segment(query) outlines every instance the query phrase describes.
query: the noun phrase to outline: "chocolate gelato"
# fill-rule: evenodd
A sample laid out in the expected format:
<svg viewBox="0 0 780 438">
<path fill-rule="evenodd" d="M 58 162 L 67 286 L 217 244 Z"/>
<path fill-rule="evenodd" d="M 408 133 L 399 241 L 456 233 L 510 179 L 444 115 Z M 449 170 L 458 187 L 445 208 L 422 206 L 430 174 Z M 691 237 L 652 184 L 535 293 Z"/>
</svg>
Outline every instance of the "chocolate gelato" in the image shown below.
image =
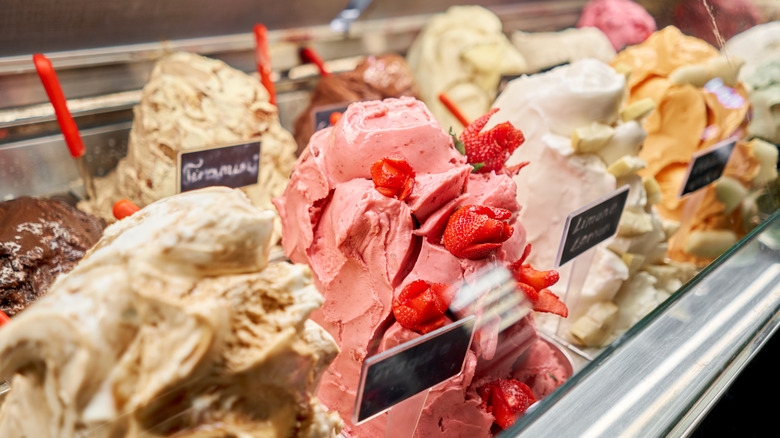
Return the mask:
<svg viewBox="0 0 780 438">
<path fill-rule="evenodd" d="M 0 309 L 8 315 L 12 317 L 20 312 L 46 292 L 49 286 L 59 274 L 69 272 L 84 255 L 87 250 L 100 238 L 104 227 L 100 220 L 84 213 L 64 202 L 56 200 L 22 197 L 13 200 L 0 203 Z"/>
<path fill-rule="evenodd" d="M 341 103 L 346 104 L 358 101 L 379 100 L 391 97 L 409 96 L 416 97 L 418 93 L 411 70 L 403 57 L 393 54 L 388 54 L 375 57 L 370 55 L 352 71 L 322 77 L 312 93 L 309 105 L 295 121 L 294 134 L 298 147 L 299 154 L 306 146 L 315 129 L 313 120 L 315 111 L 321 107 Z"/>
</svg>

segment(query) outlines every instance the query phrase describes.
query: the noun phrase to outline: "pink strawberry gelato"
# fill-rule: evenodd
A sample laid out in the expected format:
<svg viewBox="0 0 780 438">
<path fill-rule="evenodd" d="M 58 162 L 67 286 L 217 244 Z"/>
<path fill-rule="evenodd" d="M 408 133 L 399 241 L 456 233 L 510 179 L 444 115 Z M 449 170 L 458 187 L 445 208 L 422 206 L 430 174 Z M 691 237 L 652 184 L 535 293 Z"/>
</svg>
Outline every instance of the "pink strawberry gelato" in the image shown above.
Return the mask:
<svg viewBox="0 0 780 438">
<path fill-rule="evenodd" d="M 643 7 L 631 0 L 590 0 L 583 9 L 577 28 L 588 27 L 595 27 L 602 31 L 608 38 L 617 52 L 627 46 L 641 43 L 652 33 L 657 30 L 655 20 Z"/>
<path fill-rule="evenodd" d="M 353 103 L 334 127 L 316 132 L 299 158 L 285 193 L 274 201 L 283 222 L 283 248 L 292 261 L 310 265 L 316 285 L 325 298 L 324 306 L 311 317 L 335 338 L 342 351 L 322 378 L 318 397 L 325 406 L 340 413 L 346 424 L 343 434 L 348 437 L 384 437 L 387 420 L 385 414 L 358 426 L 350 424 L 362 362 L 369 356 L 420 336 L 395 322 L 391 303 L 404 287 L 415 280 L 453 285 L 492 265 L 506 265 L 520 258 L 525 244 L 525 231 L 517 219 L 516 185 L 510 176 L 493 172 L 477 174 L 455 148 L 451 137 L 440 127 L 426 105 L 412 98 Z M 513 362 L 538 340 L 533 320 L 528 316 L 501 333 L 483 331 L 476 337 L 462 373 L 432 389 L 416 431 L 416 436 L 490 436 L 493 419 L 477 393 L 480 382 L 510 377 Z M 471 260 L 454 257 L 439 241 L 451 212 L 468 203 L 507 209 L 514 213 L 508 223 L 515 231 L 496 253 L 486 259 Z M 415 171 L 412 194 L 403 201 L 377 192 L 370 174 L 371 164 L 387 156 L 403 157 Z"/>
</svg>

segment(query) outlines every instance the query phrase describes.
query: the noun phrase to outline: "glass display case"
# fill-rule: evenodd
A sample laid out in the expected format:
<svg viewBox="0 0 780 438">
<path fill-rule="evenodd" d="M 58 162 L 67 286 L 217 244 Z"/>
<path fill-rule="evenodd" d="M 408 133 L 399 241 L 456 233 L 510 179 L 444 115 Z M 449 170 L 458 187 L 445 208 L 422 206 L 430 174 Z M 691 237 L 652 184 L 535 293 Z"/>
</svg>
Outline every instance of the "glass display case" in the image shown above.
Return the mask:
<svg viewBox="0 0 780 438">
<path fill-rule="evenodd" d="M 365 55 L 405 54 L 430 18 L 456 2 L 430 1 L 268 2 L 235 1 L 224 4 L 205 1 L 169 0 L 160 5 L 144 0 L 105 2 L 73 0 L 15 6 L 0 18 L 0 150 L 0 199 L 8 200 L 22 196 L 61 198 L 73 204 L 85 197 L 86 190 L 68 150 L 32 61 L 32 53 L 46 53 L 53 63 L 86 148 L 84 160 L 89 174 L 98 178 L 109 174 L 127 153 L 128 135 L 133 125 L 133 109 L 141 100 L 142 90 L 156 61 L 163 55 L 176 51 L 193 52 L 223 61 L 242 71 L 256 75 L 256 50 L 252 27 L 258 23 L 266 24 L 281 126 L 293 132 L 296 118 L 305 109 L 320 73 L 315 65 L 301 61 L 301 47 L 312 47 L 321 55 L 329 72 L 352 71 Z M 763 198 L 761 223 L 643 319 L 605 347 L 588 349 L 574 344 L 557 332 L 540 329 L 544 342 L 556 348 L 563 361 L 570 362 L 573 374 L 562 386 L 532 406 L 510 429 L 493 432 L 498 436 L 688 436 L 753 357 L 775 333 L 780 317 L 780 222 L 774 200 Z M 523 1 L 495 0 L 480 3 L 500 17 L 504 33 L 557 31 L 575 26 L 587 1 Z M 654 15 L 659 28 L 698 12 L 699 2 L 648 0 L 638 2 Z M 754 6 L 737 8 L 747 18 L 724 30 L 728 37 L 752 26 L 752 17 L 760 13 L 763 21 L 778 19 L 780 6 L 758 0 Z M 4 382 L 0 394 L 9 391 Z M 273 256 L 283 258 L 279 249 Z"/>
</svg>

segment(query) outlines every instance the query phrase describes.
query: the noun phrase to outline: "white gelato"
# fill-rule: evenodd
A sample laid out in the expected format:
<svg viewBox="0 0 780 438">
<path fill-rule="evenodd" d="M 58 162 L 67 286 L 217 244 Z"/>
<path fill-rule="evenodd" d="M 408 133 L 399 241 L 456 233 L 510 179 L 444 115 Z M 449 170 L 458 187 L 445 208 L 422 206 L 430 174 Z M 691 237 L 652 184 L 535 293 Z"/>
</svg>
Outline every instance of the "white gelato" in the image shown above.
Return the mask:
<svg viewBox="0 0 780 438">
<path fill-rule="evenodd" d="M 409 50 L 407 60 L 412 69 L 420 91 L 420 97 L 445 129 L 452 127 L 458 133 L 464 128 L 438 99 L 439 94 L 443 92 L 456 103 L 467 118 L 473 120 L 487 112 L 494 98 L 502 75 L 524 73 L 527 69 L 525 61 L 502 32 L 502 23 L 496 15 L 481 6 L 452 6 L 445 13 L 434 16 L 426 25 Z"/>
<path fill-rule="evenodd" d="M 260 183 L 243 188 L 255 205 L 265 209 L 273 209 L 271 199 L 282 194 L 295 161 L 296 144 L 291 134 L 281 127 L 276 107 L 269 102 L 269 95 L 258 79 L 237 70 L 220 61 L 189 53 L 179 52 L 162 58 L 156 65 L 144 89 L 141 101 L 134 109 L 134 121 L 130 136 L 127 155 L 107 177 L 96 179 L 97 200 L 81 205 L 84 210 L 113 222 L 112 205 L 120 199 L 128 199 L 140 207 L 174 194 L 176 189 L 176 156 L 178 152 L 244 141 L 257 137 L 261 137 Z"/>
<path fill-rule="evenodd" d="M 332 437 L 341 429 L 338 415 L 326 413 L 314 396 L 321 374 L 338 352 L 335 341 L 307 316 L 323 303 L 307 266 L 267 262 L 275 213 L 256 209 L 238 189 L 210 188 L 166 198 L 107 228 L 103 237 L 72 272 L 58 278 L 46 296 L 0 330 L 0 376 L 12 376 L 11 389 L 0 408 L 0 437 L 45 437 L 272 436 Z"/>
<path fill-rule="evenodd" d="M 614 321 L 637 320 L 647 313 L 648 306 L 620 306 L 621 302 L 629 302 L 631 291 L 624 288 L 639 272 L 647 273 L 654 265 L 663 264 L 669 234 L 649 201 L 660 199 L 655 190 L 649 194 L 646 188 L 657 189 L 657 184 L 642 179 L 635 173 L 645 165 L 636 155 L 646 135 L 638 120 L 626 118 L 626 114 L 647 114 L 639 109 L 623 107 L 626 93 L 626 78 L 604 62 L 585 58 L 544 73 L 522 77 L 510 82 L 493 106 L 500 109 L 491 119 L 491 125 L 509 121 L 524 132 L 527 142 L 514 152 L 508 163 L 530 162 L 515 178 L 518 185 L 518 201 L 522 206 L 520 219 L 527 231 L 527 241 L 534 246 L 528 261 L 534 265 L 549 266 L 555 263 L 567 215 L 625 185 L 630 187 L 629 196 L 617 236 L 595 248 L 590 270 L 579 295 L 565 297 L 574 334 L 573 340 L 591 346 L 605 345 L 616 334 Z M 570 265 L 560 269 L 561 279 L 552 290 L 563 297 L 569 282 Z M 683 266 L 668 272 L 676 278 L 687 278 L 693 271 Z M 618 302 L 605 306 L 621 293 L 629 296 Z"/>
</svg>

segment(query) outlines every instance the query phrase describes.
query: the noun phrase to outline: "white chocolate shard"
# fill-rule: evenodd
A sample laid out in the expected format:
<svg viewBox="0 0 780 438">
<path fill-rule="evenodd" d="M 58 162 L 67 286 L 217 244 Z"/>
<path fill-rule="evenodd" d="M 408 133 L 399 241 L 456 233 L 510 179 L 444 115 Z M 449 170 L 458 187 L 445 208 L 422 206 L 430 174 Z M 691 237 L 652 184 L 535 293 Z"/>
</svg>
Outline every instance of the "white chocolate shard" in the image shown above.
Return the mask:
<svg viewBox="0 0 780 438">
<path fill-rule="evenodd" d="M 777 179 L 778 175 L 777 167 L 778 157 L 778 150 L 776 146 L 760 139 L 753 139 L 750 143 L 753 148 L 753 152 L 760 163 L 759 173 L 754 177 L 753 182 L 754 185 L 764 184 Z"/>
<path fill-rule="evenodd" d="M 619 309 L 615 304 L 609 301 L 603 301 L 592 305 L 588 310 L 586 315 L 578 319 L 572 326 L 570 330 L 571 335 L 579 342 L 586 346 L 594 347 L 603 345 L 603 344 L 614 329 L 617 320 Z"/>
<path fill-rule="evenodd" d="M 633 120 L 639 120 L 647 116 L 655 109 L 656 105 L 654 101 L 650 98 L 644 98 L 633 103 L 623 108 L 620 113 L 621 119 L 625 122 Z"/>
<path fill-rule="evenodd" d="M 578 153 L 593 153 L 598 151 L 605 146 L 613 138 L 615 131 L 611 126 L 596 122 L 589 125 L 575 129 L 571 139 L 574 151 Z"/>
<path fill-rule="evenodd" d="M 662 194 L 660 186 L 655 178 L 651 176 L 643 178 L 642 182 L 646 192 L 647 196 L 647 203 L 650 205 L 655 205 L 660 203 L 662 199 Z"/>
<path fill-rule="evenodd" d="M 607 169 L 608 172 L 618 178 L 635 173 L 646 167 L 645 161 L 636 156 L 625 156 L 611 164 Z"/>
<path fill-rule="evenodd" d="M 725 214 L 729 214 L 735 210 L 748 195 L 748 190 L 737 180 L 730 177 L 724 176 L 715 182 L 714 186 L 716 196 L 725 206 Z"/>
<path fill-rule="evenodd" d="M 687 253 L 700 257 L 713 258 L 717 257 L 726 251 L 738 241 L 738 236 L 732 230 L 709 230 L 703 231 L 697 230 L 690 233 L 685 242 L 684 249 Z"/>
</svg>

